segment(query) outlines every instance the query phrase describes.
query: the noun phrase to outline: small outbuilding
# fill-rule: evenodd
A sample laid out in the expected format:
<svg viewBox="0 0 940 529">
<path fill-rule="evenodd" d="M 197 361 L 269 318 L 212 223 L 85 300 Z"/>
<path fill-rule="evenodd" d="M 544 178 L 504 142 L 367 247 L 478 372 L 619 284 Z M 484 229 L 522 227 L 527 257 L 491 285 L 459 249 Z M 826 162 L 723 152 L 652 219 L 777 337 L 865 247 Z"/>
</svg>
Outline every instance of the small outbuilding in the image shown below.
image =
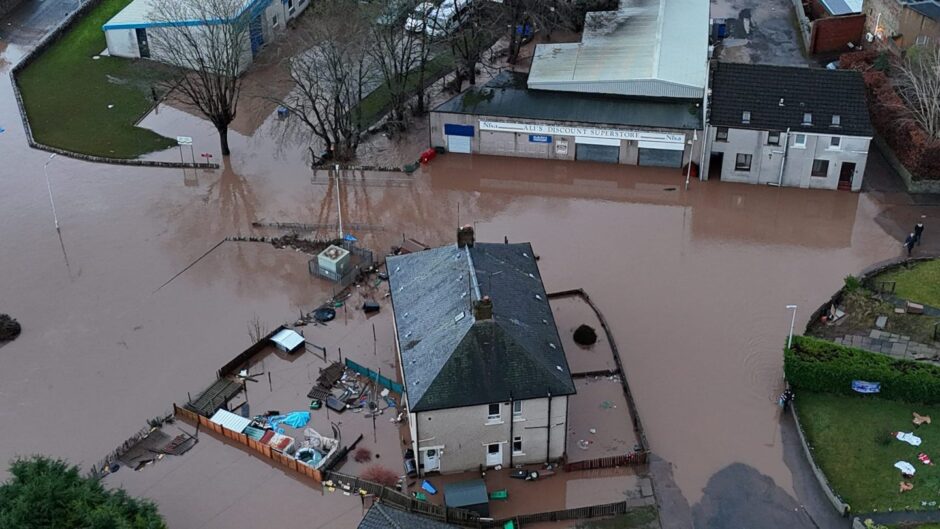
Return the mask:
<svg viewBox="0 0 940 529">
<path fill-rule="evenodd" d="M 460 508 L 470 510 L 477 513 L 482 517 L 489 517 L 489 499 L 485 483 L 482 479 L 475 479 L 448 484 L 444 486 L 444 493 L 445 505 L 448 507 Z"/>
<path fill-rule="evenodd" d="M 285 328 L 273 335 L 270 339 L 276 346 L 279 350 L 290 353 L 302 348 L 305 342 L 305 338 L 295 331 Z"/>
</svg>

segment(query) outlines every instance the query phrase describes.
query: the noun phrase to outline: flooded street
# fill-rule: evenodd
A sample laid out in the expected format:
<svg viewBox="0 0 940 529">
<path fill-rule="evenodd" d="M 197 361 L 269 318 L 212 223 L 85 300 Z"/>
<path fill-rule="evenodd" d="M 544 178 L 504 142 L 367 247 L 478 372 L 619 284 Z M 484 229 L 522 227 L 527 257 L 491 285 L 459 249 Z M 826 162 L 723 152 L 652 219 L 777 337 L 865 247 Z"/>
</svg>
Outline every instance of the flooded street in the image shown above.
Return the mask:
<svg viewBox="0 0 940 529">
<path fill-rule="evenodd" d="M 693 181 L 687 192 L 677 171 L 447 154 L 411 177 L 396 173 L 347 174 L 339 196 L 323 175 L 312 180 L 300 146 L 277 146 L 270 117 L 252 131 L 231 133 L 232 156 L 222 170 L 200 172 L 98 165 L 57 157 L 47 164 L 62 235 L 54 227 L 43 169 L 49 153 L 28 149 L 8 79 L 0 84 L 0 183 L 0 310 L 19 319 L 24 334 L 0 350 L 0 461 L 39 451 L 90 466 L 152 418 L 206 386 L 217 368 L 249 345 L 247 322 L 256 314 L 271 328 L 328 297 L 331 285 L 307 274 L 307 255 L 262 244 L 227 242 L 164 287 L 159 287 L 227 236 L 280 234 L 277 230 L 252 227 L 252 222 L 336 223 L 336 201 L 341 199 L 345 223 L 366 227 L 354 232 L 364 246 L 382 255 L 404 235 L 433 246 L 453 242 L 457 224 L 475 224 L 478 241 L 532 242 L 547 291 L 583 288 L 604 313 L 613 331 L 652 451 L 672 466 L 673 479 L 698 520 L 705 520 L 742 467 L 768 481 L 783 498 L 796 496 L 792 470 L 787 466 L 775 399 L 782 388 L 782 348 L 790 322 L 786 304 L 798 304 L 797 328 L 850 274 L 898 254 L 900 244 L 875 221 L 883 209 L 870 195 Z M 108 480 L 157 500 L 171 527 L 249 527 L 274 519 L 292 527 L 315 511 L 320 527 L 354 528 L 362 512 L 358 497 L 323 502 L 320 493 L 238 449 L 204 436 L 192 453 L 139 473 L 123 471 Z M 196 153 L 218 149 L 211 127 L 180 110 L 165 109 L 143 121 L 165 135 L 187 134 L 196 137 Z M 4 77 L 25 49 L 14 42 L 0 41 L 0 70 Z"/>
</svg>

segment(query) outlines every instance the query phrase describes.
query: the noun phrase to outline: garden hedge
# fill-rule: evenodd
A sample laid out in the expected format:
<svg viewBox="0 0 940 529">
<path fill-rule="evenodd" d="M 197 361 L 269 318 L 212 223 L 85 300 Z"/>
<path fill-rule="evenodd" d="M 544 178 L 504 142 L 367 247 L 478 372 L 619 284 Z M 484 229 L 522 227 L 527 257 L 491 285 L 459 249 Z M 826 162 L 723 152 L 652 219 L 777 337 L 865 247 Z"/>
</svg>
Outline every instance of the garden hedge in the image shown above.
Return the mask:
<svg viewBox="0 0 940 529">
<path fill-rule="evenodd" d="M 940 367 L 930 364 L 900 359 L 855 348 L 848 347 L 817 338 L 802 336 L 793 336 L 793 349 L 785 349 L 784 368 L 786 379 L 793 388 L 820 392 L 855 395 L 851 387 L 852 380 L 861 380 L 881 383 L 881 397 L 915 403 L 940 404 Z"/>
</svg>

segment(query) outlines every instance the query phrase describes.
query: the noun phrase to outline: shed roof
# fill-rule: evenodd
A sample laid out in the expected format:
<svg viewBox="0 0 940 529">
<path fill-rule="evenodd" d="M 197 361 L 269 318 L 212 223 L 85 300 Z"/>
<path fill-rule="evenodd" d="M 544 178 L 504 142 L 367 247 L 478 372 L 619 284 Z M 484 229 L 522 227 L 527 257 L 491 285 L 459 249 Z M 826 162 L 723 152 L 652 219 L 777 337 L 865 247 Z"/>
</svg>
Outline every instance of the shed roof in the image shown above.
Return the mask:
<svg viewBox="0 0 940 529">
<path fill-rule="evenodd" d="M 703 96 L 705 86 L 708 42 L 709 4 L 708 0 L 621 0 L 619 9 L 612 11 L 591 12 L 586 15 L 581 43 L 559 43 L 539 44 L 534 53 L 528 83 L 530 88 L 551 90 L 643 96 L 693 98 Z"/>
<path fill-rule="evenodd" d="M 907 6 L 916 12 L 935 21 L 940 21 L 940 0 L 915 0 L 906 2 Z"/>
<path fill-rule="evenodd" d="M 473 479 L 454 483 L 445 484 L 444 489 L 445 504 L 449 507 L 465 507 L 474 505 L 487 504 L 489 501 L 485 483 L 482 479 Z"/>
<path fill-rule="evenodd" d="M 503 71 L 483 86 L 473 87 L 436 107 L 437 112 L 583 123 L 688 129 L 701 128 L 701 113 L 696 100 L 679 100 L 640 98 L 600 94 L 589 94 L 526 89 L 524 74 Z"/>
<path fill-rule="evenodd" d="M 200 12 L 199 3 L 185 3 L 181 2 L 179 12 L 181 20 L 163 20 L 154 13 L 155 9 L 166 0 L 134 0 L 102 26 L 102 30 L 126 29 L 175 26 L 190 26 L 202 24 L 208 22 L 222 22 L 222 20 L 210 20 L 216 13 L 210 13 Z M 272 0 L 244 0 L 233 19 L 250 9 L 255 13 L 266 7 Z"/>
<path fill-rule="evenodd" d="M 860 72 L 844 70 L 730 63 L 719 63 L 713 79 L 713 93 L 710 111 L 711 125 L 747 129 L 804 132 L 869 137 L 873 134 L 868 111 L 864 84 Z M 804 114 L 810 114 L 812 123 L 804 126 Z M 744 112 L 749 112 L 749 123 L 743 123 Z M 833 116 L 838 116 L 838 124 L 834 123 Z"/>
<path fill-rule="evenodd" d="M 388 258 L 389 282 L 403 368 L 405 389 L 412 412 L 416 412 L 542 397 L 575 394 L 575 388 L 530 243 L 510 244 L 477 243 L 461 249 L 454 245 Z M 470 305 L 488 295 L 493 302 L 493 319 L 477 321 Z"/>
<path fill-rule="evenodd" d="M 376 503 L 366 512 L 357 529 L 457 529 L 459 527 L 427 518 L 423 516 L 399 510 L 387 505 Z"/>
<path fill-rule="evenodd" d="M 857 13 L 861 13 L 862 7 L 862 0 L 820 0 L 822 4 L 829 14 L 836 16 Z"/>
<path fill-rule="evenodd" d="M 246 429 L 250 423 L 250 419 L 246 418 L 223 409 L 218 409 L 210 419 L 211 422 L 218 424 L 227 429 L 240 433 Z"/>
<path fill-rule="evenodd" d="M 271 337 L 271 341 L 289 351 L 293 351 L 302 345 L 305 341 L 304 337 L 297 332 L 290 329 L 284 329 Z"/>
</svg>

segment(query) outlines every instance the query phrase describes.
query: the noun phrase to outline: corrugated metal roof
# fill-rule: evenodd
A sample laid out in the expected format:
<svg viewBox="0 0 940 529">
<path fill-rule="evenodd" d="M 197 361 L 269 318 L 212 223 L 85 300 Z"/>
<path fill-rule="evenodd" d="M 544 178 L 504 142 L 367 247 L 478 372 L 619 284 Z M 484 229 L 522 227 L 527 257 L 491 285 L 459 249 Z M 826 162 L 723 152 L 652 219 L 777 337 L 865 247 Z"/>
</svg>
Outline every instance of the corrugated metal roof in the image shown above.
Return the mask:
<svg viewBox="0 0 940 529">
<path fill-rule="evenodd" d="M 292 351 L 301 346 L 305 341 L 304 337 L 292 330 L 288 329 L 284 329 L 271 337 L 271 341 L 284 348 L 288 351 Z"/>
<path fill-rule="evenodd" d="M 218 424 L 227 429 L 240 433 L 244 431 L 250 423 L 250 419 L 240 416 L 220 408 L 210 419 L 211 422 Z"/>
<path fill-rule="evenodd" d="M 862 0 L 821 0 L 823 5 L 829 13 L 835 16 L 851 14 L 856 13 L 860 13 L 862 8 Z"/>
<path fill-rule="evenodd" d="M 581 43 L 540 44 L 536 47 L 528 84 L 530 88 L 539 89 L 656 97 L 700 97 L 704 94 L 708 40 L 709 0 L 622 0 L 618 10 L 587 13 Z"/>
</svg>

